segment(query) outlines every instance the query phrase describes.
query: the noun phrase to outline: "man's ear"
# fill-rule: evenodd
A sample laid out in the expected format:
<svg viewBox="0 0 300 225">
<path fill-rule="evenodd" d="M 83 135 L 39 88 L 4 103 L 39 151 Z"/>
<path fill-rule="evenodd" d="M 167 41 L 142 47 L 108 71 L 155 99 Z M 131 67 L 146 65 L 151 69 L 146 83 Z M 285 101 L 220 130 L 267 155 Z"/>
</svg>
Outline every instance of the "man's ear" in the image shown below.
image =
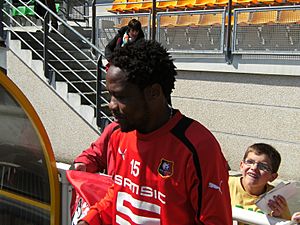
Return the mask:
<svg viewBox="0 0 300 225">
<path fill-rule="evenodd" d="M 159 84 L 154 84 L 149 86 L 144 89 L 144 94 L 147 100 L 149 101 L 153 101 L 157 99 L 163 95 L 161 87 Z"/>
<path fill-rule="evenodd" d="M 272 173 L 271 175 L 271 179 L 270 177 L 269 182 L 271 182 L 275 180 L 278 176 L 278 173 Z"/>
</svg>

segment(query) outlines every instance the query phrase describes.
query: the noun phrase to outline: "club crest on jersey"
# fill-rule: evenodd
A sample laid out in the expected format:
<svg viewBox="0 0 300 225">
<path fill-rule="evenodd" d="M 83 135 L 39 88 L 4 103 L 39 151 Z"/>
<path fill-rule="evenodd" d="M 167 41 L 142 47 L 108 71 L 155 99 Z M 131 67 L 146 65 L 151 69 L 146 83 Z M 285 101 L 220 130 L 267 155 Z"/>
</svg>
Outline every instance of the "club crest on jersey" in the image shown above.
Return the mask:
<svg viewBox="0 0 300 225">
<path fill-rule="evenodd" d="M 160 164 L 158 168 L 158 173 L 164 178 L 165 178 L 169 177 L 173 175 L 173 172 L 174 162 L 163 159 L 162 158 Z"/>
</svg>

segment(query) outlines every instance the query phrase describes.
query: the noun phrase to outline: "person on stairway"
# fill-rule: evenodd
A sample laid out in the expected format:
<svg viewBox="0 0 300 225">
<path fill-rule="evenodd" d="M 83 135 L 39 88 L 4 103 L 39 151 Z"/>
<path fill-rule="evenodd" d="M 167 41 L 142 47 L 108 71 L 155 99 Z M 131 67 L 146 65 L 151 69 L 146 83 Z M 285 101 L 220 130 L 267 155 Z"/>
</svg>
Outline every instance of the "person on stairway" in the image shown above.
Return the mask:
<svg viewBox="0 0 300 225">
<path fill-rule="evenodd" d="M 56 11 L 55 0 L 40 0 L 43 4 L 47 5 L 47 6 L 50 10 L 56 14 L 58 13 Z M 41 5 L 36 2 L 35 3 L 35 10 L 38 15 L 44 18 L 46 13 L 46 11 Z M 50 17 L 51 19 L 51 25 L 50 32 L 56 32 L 56 31 L 58 28 L 58 23 L 57 18 L 51 15 Z"/>
</svg>

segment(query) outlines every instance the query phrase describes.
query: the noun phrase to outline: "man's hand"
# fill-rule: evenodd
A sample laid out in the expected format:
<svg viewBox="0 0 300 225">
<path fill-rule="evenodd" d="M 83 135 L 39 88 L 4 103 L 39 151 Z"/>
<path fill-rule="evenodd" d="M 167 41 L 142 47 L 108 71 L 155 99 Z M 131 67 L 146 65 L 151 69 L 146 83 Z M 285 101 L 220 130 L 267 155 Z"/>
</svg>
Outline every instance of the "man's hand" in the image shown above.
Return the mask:
<svg viewBox="0 0 300 225">
<path fill-rule="evenodd" d="M 268 205 L 271 209 L 272 210 L 272 214 L 271 215 L 275 217 L 278 217 L 286 219 L 284 214 L 284 212 L 288 211 L 288 206 L 286 201 L 284 197 L 280 195 L 278 195 L 273 197 L 274 200 L 269 200 Z"/>
<path fill-rule="evenodd" d="M 90 225 L 86 222 L 81 220 L 81 221 L 78 222 L 77 225 Z"/>
<path fill-rule="evenodd" d="M 83 163 L 74 163 L 75 170 L 80 171 L 86 172 L 86 165 Z"/>
<path fill-rule="evenodd" d="M 295 212 L 297 213 L 294 213 L 292 217 L 292 221 L 294 221 L 298 223 L 300 223 L 300 212 Z"/>
</svg>

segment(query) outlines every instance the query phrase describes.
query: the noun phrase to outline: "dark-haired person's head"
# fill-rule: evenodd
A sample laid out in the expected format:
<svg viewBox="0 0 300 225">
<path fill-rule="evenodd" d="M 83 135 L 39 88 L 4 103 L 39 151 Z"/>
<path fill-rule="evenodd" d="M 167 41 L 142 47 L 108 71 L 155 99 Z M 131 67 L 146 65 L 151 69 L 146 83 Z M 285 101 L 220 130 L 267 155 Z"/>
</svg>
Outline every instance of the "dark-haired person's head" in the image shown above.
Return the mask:
<svg viewBox="0 0 300 225">
<path fill-rule="evenodd" d="M 143 34 L 142 27 L 140 21 L 139 21 L 136 19 L 131 19 L 128 24 L 128 28 L 129 28 L 128 34 L 131 39 L 131 41 L 135 41 L 139 35 L 141 35 L 142 32 Z"/>
<path fill-rule="evenodd" d="M 150 41 L 142 40 L 135 43 L 129 44 L 115 51 L 112 56 L 111 61 L 111 65 L 107 74 L 107 86 L 112 98 L 109 106 L 116 120 L 120 125 L 122 131 L 130 131 L 136 129 L 142 133 L 146 133 L 156 128 L 160 125 L 160 120 L 165 120 L 165 114 L 168 109 L 167 100 L 174 88 L 175 78 L 177 73 L 172 59 L 166 49 L 159 43 L 155 41 Z"/>
</svg>

